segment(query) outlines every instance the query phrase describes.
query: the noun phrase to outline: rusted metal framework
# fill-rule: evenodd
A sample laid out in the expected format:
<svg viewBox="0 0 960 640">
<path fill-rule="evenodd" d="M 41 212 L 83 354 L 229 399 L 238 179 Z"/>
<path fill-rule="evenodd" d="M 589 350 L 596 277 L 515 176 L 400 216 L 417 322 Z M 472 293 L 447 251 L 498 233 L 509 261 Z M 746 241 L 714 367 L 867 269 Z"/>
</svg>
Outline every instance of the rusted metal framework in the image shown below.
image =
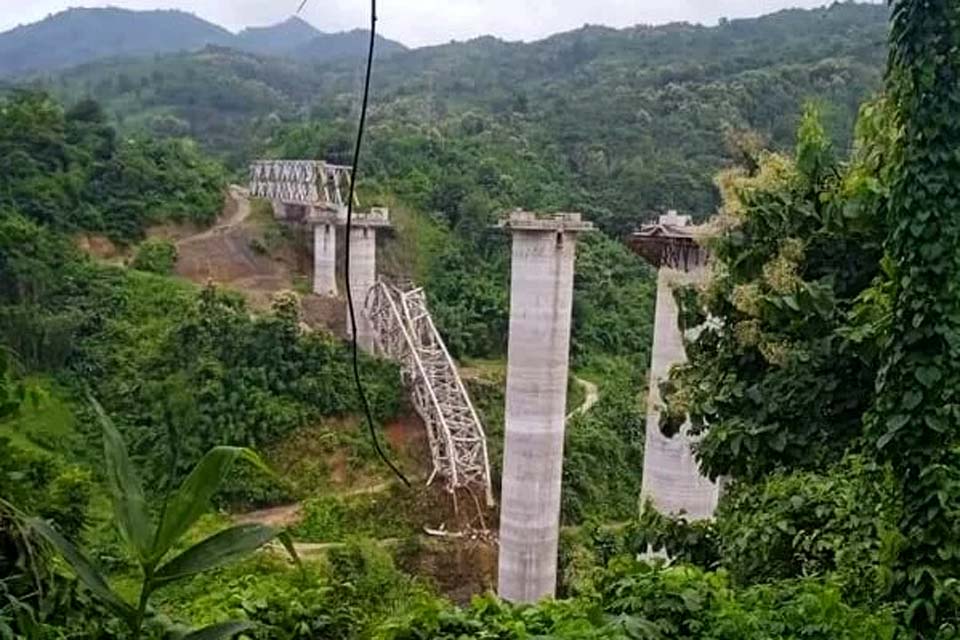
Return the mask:
<svg viewBox="0 0 960 640">
<path fill-rule="evenodd" d="M 350 183 L 350 167 L 330 164 L 321 161 L 305 160 L 259 160 L 250 165 L 250 192 L 254 196 L 285 204 L 303 205 L 328 208 L 335 210 L 344 207 Z M 354 204 L 359 205 L 355 195 Z"/>
<path fill-rule="evenodd" d="M 643 225 L 640 230 L 631 235 L 630 243 L 634 251 L 656 267 L 666 267 L 683 271 L 687 271 L 707 263 L 708 251 L 698 242 L 698 238 L 704 234 L 701 227 L 691 226 L 689 216 L 681 216 L 672 211 L 660 217 L 657 223 Z"/>
<path fill-rule="evenodd" d="M 377 348 L 383 355 L 400 363 L 404 382 L 410 391 L 414 406 L 426 425 L 433 466 L 428 485 L 438 476 L 444 478 L 448 489 L 452 492 L 462 488 L 483 490 L 487 503 L 492 506 L 493 496 L 485 432 L 455 365 L 432 320 L 422 287 L 404 290 L 379 280 L 367 297 L 366 310 L 376 330 Z"/>
</svg>

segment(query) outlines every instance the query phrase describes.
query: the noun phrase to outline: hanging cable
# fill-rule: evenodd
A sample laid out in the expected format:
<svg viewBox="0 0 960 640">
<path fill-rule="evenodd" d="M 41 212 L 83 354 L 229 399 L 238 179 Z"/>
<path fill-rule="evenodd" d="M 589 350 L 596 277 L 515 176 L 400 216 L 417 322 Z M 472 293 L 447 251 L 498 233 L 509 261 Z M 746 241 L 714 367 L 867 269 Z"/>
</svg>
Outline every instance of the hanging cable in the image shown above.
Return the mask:
<svg viewBox="0 0 960 640">
<path fill-rule="evenodd" d="M 360 376 L 356 313 L 350 283 L 350 249 L 355 187 L 357 180 L 359 160 L 367 113 L 376 35 L 376 0 L 371 0 L 371 18 L 369 46 L 367 56 L 365 78 L 358 129 L 351 168 L 351 176 L 348 194 L 347 208 L 345 254 L 345 277 L 348 312 L 351 329 L 352 368 L 356 387 L 364 411 L 371 440 L 379 457 L 406 486 L 410 488 L 410 482 L 391 460 L 386 455 L 380 446 L 367 396 Z"/>
</svg>

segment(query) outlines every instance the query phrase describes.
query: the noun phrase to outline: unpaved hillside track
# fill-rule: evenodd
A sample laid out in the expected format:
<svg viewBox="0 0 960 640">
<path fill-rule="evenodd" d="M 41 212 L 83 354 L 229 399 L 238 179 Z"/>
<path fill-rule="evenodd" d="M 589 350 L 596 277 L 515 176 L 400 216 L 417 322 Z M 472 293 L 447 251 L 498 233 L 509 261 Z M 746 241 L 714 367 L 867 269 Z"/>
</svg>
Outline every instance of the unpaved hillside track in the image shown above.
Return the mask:
<svg viewBox="0 0 960 640">
<path fill-rule="evenodd" d="M 291 269 L 285 260 L 277 259 L 253 248 L 258 242 L 262 244 L 261 231 L 254 225 L 248 224 L 251 208 L 247 191 L 241 187 L 232 186 L 229 191 L 227 204 L 224 214 L 215 226 L 205 231 L 182 238 L 177 241 L 178 258 L 175 270 L 176 274 L 199 284 L 205 284 L 210 281 L 230 287 L 244 293 L 255 307 L 268 306 L 272 293 L 293 288 Z"/>
</svg>

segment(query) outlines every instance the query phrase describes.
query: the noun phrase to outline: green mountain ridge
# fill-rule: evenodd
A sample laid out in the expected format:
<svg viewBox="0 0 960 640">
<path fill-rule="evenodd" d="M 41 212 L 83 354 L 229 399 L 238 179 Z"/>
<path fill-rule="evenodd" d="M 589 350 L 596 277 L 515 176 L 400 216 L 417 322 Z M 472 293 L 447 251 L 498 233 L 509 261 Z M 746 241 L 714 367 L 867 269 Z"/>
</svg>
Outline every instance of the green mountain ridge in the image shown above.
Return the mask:
<svg viewBox="0 0 960 640">
<path fill-rule="evenodd" d="M 370 170 L 403 172 L 412 156 L 388 149 L 410 135 L 441 150 L 449 140 L 467 140 L 478 157 L 506 177 L 498 197 L 513 206 L 576 207 L 616 231 L 626 231 L 654 212 L 676 207 L 702 217 L 714 211 L 720 199 L 712 178 L 733 159 L 727 138 L 736 131 L 755 130 L 775 148 L 791 147 L 803 103 L 820 101 L 829 135 L 842 149 L 848 148 L 859 103 L 881 86 L 888 10 L 882 5 L 845 3 L 814 10 L 789 10 L 755 19 L 728 21 L 712 28 L 681 23 L 620 29 L 590 26 L 530 43 L 510 42 L 488 37 L 389 54 L 375 65 L 371 117 Z M 165 55 L 146 60 L 123 60 L 95 63 L 52 78 L 47 86 L 68 101 L 94 95 L 126 128 L 164 135 L 189 135 L 239 168 L 255 155 L 294 152 L 348 162 L 362 61 L 354 58 L 318 64 L 294 57 L 284 59 L 210 46 L 202 51 Z M 338 139 L 281 148 L 285 129 L 310 121 L 335 126 Z M 520 173 L 538 173 L 537 190 L 556 197 L 530 197 L 508 185 L 530 184 Z M 447 167 L 449 181 L 473 180 L 465 166 L 455 162 Z"/>
<path fill-rule="evenodd" d="M 20 26 L 0 34 L 0 77 L 15 77 L 47 73 L 101 60 L 199 50 L 209 45 L 227 46 L 242 50 L 273 55 L 307 57 L 317 62 L 347 57 L 361 57 L 365 52 L 366 32 L 323 33 L 296 17 L 276 25 L 246 29 L 238 35 L 189 13 L 175 10 L 136 11 L 111 8 L 74 8 L 52 15 L 39 22 Z M 406 48 L 400 43 L 381 37 L 377 39 L 382 53 L 400 51 Z"/>
</svg>

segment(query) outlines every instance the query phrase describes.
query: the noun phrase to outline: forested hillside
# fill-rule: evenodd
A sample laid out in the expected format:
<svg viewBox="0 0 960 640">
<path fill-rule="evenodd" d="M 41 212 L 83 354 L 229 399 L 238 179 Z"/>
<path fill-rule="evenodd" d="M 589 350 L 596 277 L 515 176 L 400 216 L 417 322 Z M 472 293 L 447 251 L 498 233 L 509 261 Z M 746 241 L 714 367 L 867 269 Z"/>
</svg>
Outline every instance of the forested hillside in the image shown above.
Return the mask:
<svg viewBox="0 0 960 640">
<path fill-rule="evenodd" d="M 836 4 L 822 10 L 782 12 L 758 19 L 729 21 L 714 28 L 679 24 L 618 30 L 592 26 L 525 45 L 488 38 L 421 49 L 390 56 L 376 64 L 371 136 L 374 167 L 404 175 L 405 168 L 394 166 L 409 156 L 396 147 L 399 139 L 442 154 L 467 150 L 487 160 L 486 178 L 453 168 L 445 173 L 449 180 L 468 184 L 505 178 L 497 187 L 515 206 L 549 206 L 582 210 L 611 229 L 624 230 L 656 211 L 672 207 L 704 217 L 719 203 L 712 176 L 733 159 L 727 140 L 736 130 L 751 129 L 776 148 L 791 147 L 801 105 L 808 99 L 820 102 L 829 136 L 841 148 L 848 148 L 859 103 L 879 86 L 885 51 L 887 9 L 881 5 Z M 51 87 L 71 100 L 94 94 L 126 128 L 190 135 L 237 167 L 274 144 L 288 128 L 313 120 L 339 132 L 336 144 L 298 149 L 298 153 L 347 160 L 360 72 L 357 63 L 307 65 L 218 49 L 196 53 L 83 67 L 53 81 Z"/>
<path fill-rule="evenodd" d="M 208 44 L 225 44 L 233 37 L 228 31 L 183 12 L 173 11 L 134 12 L 118 9 L 85 9 L 79 8 L 66 11 L 34 24 L 21 26 L 0 35 L 0 75 L 8 76 L 68 67 L 98 59 L 202 48 Z"/>
<path fill-rule="evenodd" d="M 0 78 L 20 77 L 55 71 L 99 60 L 197 50 L 209 45 L 230 46 L 241 50 L 293 57 L 316 62 L 362 57 L 366 49 L 367 36 L 361 30 L 339 33 L 324 33 L 295 18 L 278 25 L 246 29 L 238 35 L 189 13 L 174 10 L 152 11 L 133 11 L 110 7 L 106 8 L 73 8 L 48 17 L 40 22 L 20 26 L 0 34 Z M 379 36 L 381 55 L 406 49 L 399 43 Z"/>
</svg>

